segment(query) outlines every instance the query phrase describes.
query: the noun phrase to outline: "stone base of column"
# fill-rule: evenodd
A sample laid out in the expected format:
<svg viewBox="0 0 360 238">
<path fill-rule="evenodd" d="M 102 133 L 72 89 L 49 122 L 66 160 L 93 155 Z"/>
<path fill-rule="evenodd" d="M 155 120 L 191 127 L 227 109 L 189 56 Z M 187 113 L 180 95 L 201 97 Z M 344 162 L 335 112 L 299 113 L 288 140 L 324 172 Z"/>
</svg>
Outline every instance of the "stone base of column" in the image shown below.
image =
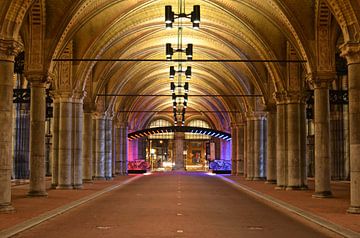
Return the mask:
<svg viewBox="0 0 360 238">
<path fill-rule="evenodd" d="M 249 181 L 253 181 L 255 179 L 251 177 L 246 177 L 245 180 Z"/>
<path fill-rule="evenodd" d="M 243 176 L 245 174 L 241 172 L 242 173 L 237 173 L 236 176 Z"/>
<path fill-rule="evenodd" d="M 91 179 L 83 179 L 83 183 L 93 183 L 93 180 Z"/>
<path fill-rule="evenodd" d="M 45 191 L 29 191 L 27 195 L 27 197 L 44 197 L 48 196 L 48 193 Z"/>
<path fill-rule="evenodd" d="M 113 177 L 105 177 L 106 180 L 113 180 Z"/>
<path fill-rule="evenodd" d="M 83 189 L 83 185 L 81 184 L 75 184 L 77 185 L 73 185 L 73 189 L 79 190 Z"/>
<path fill-rule="evenodd" d="M 314 198 L 332 198 L 333 196 L 331 191 L 325 191 L 321 192 L 314 192 L 316 193 L 311 196 Z"/>
<path fill-rule="evenodd" d="M 13 206 L 12 207 L 10 203 L 6 203 L 4 204 L 0 204 L 0 213 L 10 213 L 15 212 L 15 208 Z"/>
<path fill-rule="evenodd" d="M 275 187 L 275 190 L 285 190 L 286 188 L 287 187 L 283 185 L 279 185 Z"/>
<path fill-rule="evenodd" d="M 275 180 L 268 180 L 264 183 L 269 184 L 275 184 L 278 182 Z"/>
<path fill-rule="evenodd" d="M 51 188 L 50 186 L 51 189 L 56 189 L 58 185 L 59 184 L 51 184 Z"/>
<path fill-rule="evenodd" d="M 73 189 L 73 186 L 71 185 L 61 185 L 61 184 L 57 186 L 56 189 L 61 190 L 69 190 Z"/>
<path fill-rule="evenodd" d="M 348 213 L 353 214 L 360 214 L 360 207 L 354 206 L 350 206 L 347 211 Z"/>
<path fill-rule="evenodd" d="M 105 180 L 107 178 L 103 177 L 94 177 L 94 180 Z"/>
<path fill-rule="evenodd" d="M 302 186 L 286 186 L 286 188 L 284 189 L 289 190 L 308 190 L 308 187 L 304 185 Z"/>
<path fill-rule="evenodd" d="M 255 177 L 251 180 L 256 181 L 263 181 L 266 179 L 263 177 Z"/>
</svg>

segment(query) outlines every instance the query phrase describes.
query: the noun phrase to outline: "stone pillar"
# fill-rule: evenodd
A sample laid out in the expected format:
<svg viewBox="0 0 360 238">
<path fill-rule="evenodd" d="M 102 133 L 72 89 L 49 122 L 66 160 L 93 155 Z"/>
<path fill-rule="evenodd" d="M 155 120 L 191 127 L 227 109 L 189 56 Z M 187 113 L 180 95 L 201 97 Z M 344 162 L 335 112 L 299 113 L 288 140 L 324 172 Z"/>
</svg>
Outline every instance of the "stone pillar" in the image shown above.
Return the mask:
<svg viewBox="0 0 360 238">
<path fill-rule="evenodd" d="M 82 175 L 83 169 L 83 146 L 82 148 L 83 124 L 84 117 L 83 108 L 83 93 L 77 93 L 73 100 L 73 120 L 72 124 L 73 132 L 73 136 L 72 149 L 73 153 L 72 157 L 73 165 L 73 187 L 76 189 L 81 189 L 83 186 L 83 173 Z"/>
<path fill-rule="evenodd" d="M 184 153 L 183 155 L 184 147 L 184 142 L 185 134 L 182 132 L 175 132 L 174 135 L 174 146 L 175 154 L 174 152 L 175 158 L 175 165 L 173 170 L 181 171 L 185 170 L 184 159 Z"/>
<path fill-rule="evenodd" d="M 262 116 L 258 115 L 256 115 L 253 119 L 254 128 L 253 133 L 254 138 L 253 143 L 254 150 L 253 155 L 253 165 L 254 165 L 253 169 L 253 173 L 254 175 L 253 180 L 263 180 L 264 178 L 264 153 L 265 155 L 264 146 L 264 137 L 263 139 L 264 131 L 264 121 Z"/>
<path fill-rule="evenodd" d="M 243 169 L 244 175 L 243 175 L 246 179 L 247 175 L 247 164 L 248 156 L 247 151 L 248 147 L 247 134 L 248 136 L 247 129 L 247 123 L 245 120 L 244 127 L 244 148 L 243 146 L 244 150 L 244 165 Z"/>
<path fill-rule="evenodd" d="M 15 56 L 20 46 L 17 42 L 9 40 L 0 40 L 0 94 L 1 98 L 0 103 L 0 111 L 1 115 L 0 120 L 0 187 L 0 213 L 15 210 L 11 205 L 11 186 L 12 146 L 12 132 L 13 128 L 12 124 L 13 102 L 13 85 L 14 63 Z"/>
<path fill-rule="evenodd" d="M 360 214 L 360 162 L 359 158 L 360 154 L 360 89 L 360 82 L 359 78 L 360 72 L 360 44 L 348 42 L 341 47 L 342 52 L 342 56 L 346 57 L 348 65 L 348 75 L 349 109 L 349 114 L 350 152 L 350 206 L 348 210 L 349 213 L 353 213 Z"/>
<path fill-rule="evenodd" d="M 31 90 L 30 115 L 30 180 L 28 196 L 47 196 L 46 190 L 45 177 L 45 120 L 46 98 L 46 85 L 44 81 L 44 76 L 40 76 L 28 75 L 28 79 L 30 83 Z"/>
<path fill-rule="evenodd" d="M 72 130 L 72 122 L 73 118 L 72 117 L 73 111 L 71 94 L 65 94 L 60 96 L 60 101 L 59 134 L 59 155 L 58 162 L 59 166 L 58 171 L 59 176 L 58 179 L 58 184 L 57 189 L 73 189 L 72 178 L 73 178 L 72 173 L 72 135 L 73 137 Z"/>
<path fill-rule="evenodd" d="M 84 112 L 83 131 L 82 139 L 83 153 L 83 182 L 84 182 L 88 183 L 93 181 L 92 176 L 93 178 L 93 156 L 92 158 L 93 151 L 93 147 L 92 140 L 93 142 L 92 123 L 92 112 L 90 111 L 86 111 Z"/>
<path fill-rule="evenodd" d="M 277 117 L 276 108 L 275 106 L 273 107 L 269 107 L 267 115 L 267 149 L 266 170 L 266 182 L 271 184 L 275 184 L 276 182 L 276 154 L 277 138 L 276 134 L 277 130 L 276 121 Z"/>
<path fill-rule="evenodd" d="M 104 165 L 105 173 L 105 178 L 108 180 L 112 178 L 112 127 L 113 129 L 112 122 L 112 117 L 107 116 L 105 120 L 105 161 Z"/>
<path fill-rule="evenodd" d="M 304 127 L 305 123 L 305 106 L 303 102 L 303 97 L 300 92 L 292 92 L 288 95 L 287 108 L 287 121 L 286 125 L 287 139 L 287 172 L 288 170 L 287 178 L 288 176 L 286 188 L 288 190 L 307 189 L 306 182 L 306 167 L 305 134 L 306 132 Z"/>
<path fill-rule="evenodd" d="M 121 149 L 120 158 L 122 175 L 127 175 L 128 173 L 128 127 L 126 123 L 125 122 L 122 126 L 121 131 L 121 144 L 120 148 L 123 148 Z"/>
<path fill-rule="evenodd" d="M 95 119 L 95 145 L 94 143 L 95 149 L 95 178 L 98 179 L 105 179 L 105 129 L 106 123 L 104 114 L 96 114 Z"/>
<path fill-rule="evenodd" d="M 246 133 L 247 139 L 246 137 L 247 145 L 247 159 L 246 168 L 247 174 L 246 179 L 249 180 L 253 180 L 254 176 L 254 121 L 249 117 L 247 117 L 247 124 Z"/>
<path fill-rule="evenodd" d="M 314 88 L 314 115 L 315 137 L 315 194 L 313 194 L 313 197 L 322 198 L 332 197 L 331 186 L 331 173 L 330 136 L 330 112 L 329 91 L 330 83 L 335 76 L 330 76 L 327 78 L 321 78 L 321 76 L 313 80 Z"/>
<path fill-rule="evenodd" d="M 237 127 L 237 175 L 244 175 L 244 128 L 245 128 L 244 124 L 239 124 Z"/>
<path fill-rule="evenodd" d="M 237 148 L 238 138 L 237 134 L 237 130 L 236 125 L 233 124 L 231 128 L 231 136 L 232 134 L 231 146 L 232 156 L 231 161 L 232 167 L 231 171 L 231 175 L 236 175 L 237 173 L 237 152 L 238 154 Z"/>
<path fill-rule="evenodd" d="M 122 133 L 122 129 L 118 126 L 116 126 L 115 131 L 115 174 L 118 175 L 122 175 L 122 169 L 121 158 L 122 148 L 123 150 L 121 143 L 122 139 L 121 137 Z"/>
<path fill-rule="evenodd" d="M 54 95 L 53 98 L 53 114 L 52 133 L 53 131 L 52 142 L 52 179 L 51 186 L 54 190 L 58 185 L 58 181 L 59 175 L 58 171 L 59 165 L 59 138 L 60 108 L 60 99 L 58 95 Z"/>
<path fill-rule="evenodd" d="M 127 175 L 127 148 L 128 144 L 127 133 L 127 124 L 125 123 L 119 123 L 119 124 L 115 131 L 116 131 L 116 150 L 115 169 L 115 173 L 118 175 Z"/>
<path fill-rule="evenodd" d="M 276 177 L 277 185 L 276 189 L 285 189 L 287 182 L 287 155 L 286 150 L 287 152 L 286 143 L 286 122 L 287 124 L 286 117 L 286 104 L 283 91 L 279 93 L 276 93 L 276 122 Z"/>
<path fill-rule="evenodd" d="M 115 133 L 116 129 L 114 124 L 114 120 L 113 122 L 112 133 L 112 177 L 116 177 L 117 176 L 116 171 L 116 131 Z"/>
</svg>

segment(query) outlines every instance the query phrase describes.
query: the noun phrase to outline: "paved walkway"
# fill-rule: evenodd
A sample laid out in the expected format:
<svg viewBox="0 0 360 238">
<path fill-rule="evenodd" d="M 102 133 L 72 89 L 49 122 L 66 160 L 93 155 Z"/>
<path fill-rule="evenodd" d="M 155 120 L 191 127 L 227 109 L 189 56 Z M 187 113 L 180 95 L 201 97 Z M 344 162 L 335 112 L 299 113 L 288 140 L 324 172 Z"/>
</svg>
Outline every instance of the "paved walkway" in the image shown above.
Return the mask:
<svg viewBox="0 0 360 238">
<path fill-rule="evenodd" d="M 201 236 L 214 237 L 283 237 L 287 236 L 296 237 L 338 237 L 333 233 L 319 233 L 318 226 L 309 227 L 307 223 L 299 222 L 298 215 L 291 218 L 283 213 L 258 201 L 240 190 L 249 188 L 264 195 L 269 195 L 276 200 L 280 200 L 314 214 L 358 232 L 360 228 L 360 216 L 345 213 L 349 201 L 345 196 L 348 190 L 348 183 L 337 183 L 333 185 L 335 198 L 322 200 L 311 198 L 312 191 L 284 191 L 274 190 L 273 186 L 260 181 L 254 182 L 246 181 L 240 177 L 226 176 L 210 176 L 198 173 L 160 173 L 149 176 L 140 176 L 118 177 L 111 181 L 97 181 L 92 184 L 86 184 L 83 190 L 49 190 L 49 198 L 26 198 L 27 185 L 13 186 L 13 203 L 17 210 L 16 214 L 0 214 L 0 237 L 6 237 L 9 232 L 14 232 L 29 224 L 29 218 L 37 219 L 41 213 L 46 215 L 36 222 L 46 220 L 49 215 L 53 218 L 27 231 L 20 233 L 16 237 L 127 237 L 197 237 Z M 243 188 L 235 188 L 227 185 L 218 178 L 224 178 L 236 185 L 241 185 Z M 61 215 L 57 215 L 71 208 L 72 210 Z M 131 184 L 124 186 L 129 180 L 133 180 Z M 72 208 L 81 202 L 80 206 Z"/>
</svg>

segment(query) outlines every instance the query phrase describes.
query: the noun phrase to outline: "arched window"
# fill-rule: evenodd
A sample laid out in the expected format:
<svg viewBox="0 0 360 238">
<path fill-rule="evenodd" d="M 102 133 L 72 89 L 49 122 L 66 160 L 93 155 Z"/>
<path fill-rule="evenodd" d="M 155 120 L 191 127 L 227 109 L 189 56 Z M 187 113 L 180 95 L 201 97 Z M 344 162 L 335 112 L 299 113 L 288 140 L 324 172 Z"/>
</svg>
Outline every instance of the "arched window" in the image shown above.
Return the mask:
<svg viewBox="0 0 360 238">
<path fill-rule="evenodd" d="M 201 134 L 191 133 L 185 133 L 185 139 L 195 140 L 198 139 L 202 140 L 211 139 L 211 136 Z M 189 122 L 187 126 L 192 127 L 210 128 L 211 128 L 209 124 L 205 121 L 201 120 L 193 120 Z"/>
<path fill-rule="evenodd" d="M 149 128 L 166 127 L 171 127 L 172 125 L 169 121 L 162 119 L 157 119 L 159 120 L 155 120 L 150 123 Z M 159 134 L 151 135 L 147 138 L 151 139 L 173 139 L 174 137 L 174 133 L 172 132 L 168 132 L 170 133 L 163 133 Z"/>
</svg>

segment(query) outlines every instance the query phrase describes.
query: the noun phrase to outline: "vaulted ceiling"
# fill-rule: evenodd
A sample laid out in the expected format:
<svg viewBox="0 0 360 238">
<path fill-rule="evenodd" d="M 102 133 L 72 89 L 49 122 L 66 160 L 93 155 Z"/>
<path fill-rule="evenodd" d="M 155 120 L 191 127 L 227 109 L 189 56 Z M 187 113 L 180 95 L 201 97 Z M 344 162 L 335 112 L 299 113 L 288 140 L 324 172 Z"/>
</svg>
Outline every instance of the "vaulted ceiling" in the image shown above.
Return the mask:
<svg viewBox="0 0 360 238">
<path fill-rule="evenodd" d="M 185 44 L 194 43 L 194 59 L 286 59 L 288 44 L 294 48 L 299 59 L 308 61 L 303 65 L 304 71 L 310 72 L 314 68 L 315 14 L 315 1 L 311 0 L 288 0 L 185 0 L 187 12 L 191 12 L 193 5 L 201 5 L 201 21 L 200 30 L 192 29 L 190 23 L 186 23 L 183 35 Z M 46 1 L 46 54 L 51 72 L 55 63 L 50 59 L 59 58 L 70 41 L 73 46 L 73 58 L 122 59 L 126 58 L 137 59 L 165 59 L 165 43 L 177 43 L 177 29 L 165 30 L 164 17 L 164 5 L 171 5 L 176 12 L 179 0 L 88 0 L 84 1 L 62 0 L 60 1 Z M 190 97 L 188 111 L 220 111 L 216 113 L 199 113 L 220 130 L 228 130 L 230 124 L 241 120 L 241 113 L 228 113 L 224 111 L 239 111 L 243 112 L 260 110 L 271 101 L 275 89 L 280 90 L 284 87 L 286 63 L 216 63 L 192 62 L 193 75 L 190 84 L 190 94 L 216 95 L 247 94 L 264 95 L 260 97 Z M 78 90 L 87 89 L 86 103 L 94 102 L 101 105 L 106 101 L 106 107 L 113 108 L 115 113 L 119 111 L 171 111 L 171 97 L 106 97 L 106 100 L 98 94 L 170 94 L 169 66 L 175 64 L 170 62 L 75 62 L 73 69 L 74 85 Z M 142 128 L 153 118 L 163 113 L 127 113 L 124 117 L 135 127 Z M 25 41 L 28 36 L 24 29 L 21 34 Z"/>
</svg>

